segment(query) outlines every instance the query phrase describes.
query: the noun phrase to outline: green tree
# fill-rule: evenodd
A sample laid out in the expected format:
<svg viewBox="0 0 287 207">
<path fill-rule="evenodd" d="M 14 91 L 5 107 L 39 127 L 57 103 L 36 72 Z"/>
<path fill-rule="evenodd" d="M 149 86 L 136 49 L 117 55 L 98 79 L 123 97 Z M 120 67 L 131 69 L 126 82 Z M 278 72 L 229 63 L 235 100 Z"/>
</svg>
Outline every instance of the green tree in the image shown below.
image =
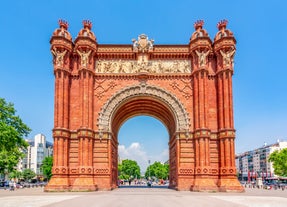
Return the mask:
<svg viewBox="0 0 287 207">
<path fill-rule="evenodd" d="M 9 179 L 12 180 L 12 179 L 16 180 L 17 178 L 17 180 L 22 178 L 22 172 L 16 170 L 12 171 L 9 175 Z"/>
<path fill-rule="evenodd" d="M 140 178 L 140 168 L 136 161 L 131 160 L 127 159 L 125 160 L 123 160 L 121 164 L 118 165 L 119 177 L 119 179 L 123 179 L 128 180 L 126 179 Z"/>
<path fill-rule="evenodd" d="M 159 162 L 154 162 L 153 164 L 148 167 L 145 173 L 145 177 L 147 178 L 150 177 L 148 176 L 153 177 L 153 176 L 159 179 L 167 179 L 169 174 L 169 165 L 167 164 L 163 164 Z"/>
<path fill-rule="evenodd" d="M 287 177 L 287 148 L 286 148 L 279 151 L 277 150 L 270 154 L 268 161 L 271 162 L 273 162 L 273 166 L 275 174 L 279 176 L 282 176 Z"/>
<path fill-rule="evenodd" d="M 52 171 L 53 161 L 53 157 L 45 157 L 43 160 L 41 168 L 42 168 L 43 175 L 44 175 L 49 181 L 52 176 Z"/>
<path fill-rule="evenodd" d="M 4 150 L 0 151 L 0 173 L 4 173 L 7 174 L 10 172 L 12 172 L 17 165 L 20 159 L 24 157 L 24 154 L 19 149 L 15 147 L 15 148 L 8 151 L 3 149 Z"/>
<path fill-rule="evenodd" d="M 16 111 L 12 103 L 7 103 L 4 98 L 0 98 L 0 141 L 1 139 L 0 146 L 0 173 L 5 173 L 12 172 L 14 168 L 23 156 L 22 150 L 23 152 L 29 144 L 22 138 L 29 134 L 31 130 L 27 125 L 23 123 L 19 116 L 15 115 Z"/>
<path fill-rule="evenodd" d="M 22 173 L 22 175 L 25 181 L 26 181 L 30 180 L 36 176 L 36 173 L 30 169 L 25 169 Z"/>
</svg>

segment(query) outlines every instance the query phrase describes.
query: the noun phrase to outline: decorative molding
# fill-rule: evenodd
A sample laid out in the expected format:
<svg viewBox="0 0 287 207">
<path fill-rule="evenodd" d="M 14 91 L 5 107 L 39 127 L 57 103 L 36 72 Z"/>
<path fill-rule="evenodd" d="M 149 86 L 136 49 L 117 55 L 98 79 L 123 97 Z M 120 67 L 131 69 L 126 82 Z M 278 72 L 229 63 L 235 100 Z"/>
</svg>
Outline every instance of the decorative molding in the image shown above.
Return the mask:
<svg viewBox="0 0 287 207">
<path fill-rule="evenodd" d="M 157 99 L 165 103 L 170 109 L 173 113 L 175 117 L 176 125 L 176 131 L 184 131 L 184 132 L 188 131 L 190 125 L 190 121 L 188 117 L 189 116 L 186 110 L 180 102 L 175 96 L 163 89 L 158 87 L 149 85 L 142 84 L 128 87 L 121 90 L 111 97 L 102 108 L 99 114 L 98 123 L 99 130 L 103 131 L 107 131 L 112 132 L 111 122 L 112 124 L 112 119 L 116 110 L 122 102 L 134 97 L 143 96 L 149 96 Z"/>
<path fill-rule="evenodd" d="M 189 176 L 194 175 L 194 170 L 189 168 L 185 169 L 181 168 L 180 170 L 179 168 L 179 173 L 180 175 Z"/>
<path fill-rule="evenodd" d="M 232 167 L 221 167 L 219 171 L 220 175 L 232 175 L 236 174 L 236 169 Z"/>
<path fill-rule="evenodd" d="M 94 174 L 99 175 L 104 175 L 109 174 L 109 169 L 105 168 L 106 169 L 94 169 Z"/>
<path fill-rule="evenodd" d="M 191 96 L 192 98 L 193 92 L 190 80 L 186 81 L 182 80 L 184 79 L 179 79 L 184 83 L 184 85 L 181 89 L 180 85 L 177 81 L 173 81 L 170 85 L 174 90 L 177 90 L 182 93 L 182 95 L 185 99 L 189 99 Z"/>
<path fill-rule="evenodd" d="M 138 73 L 142 72 L 153 73 L 190 73 L 192 70 L 191 66 L 191 62 L 188 60 L 167 60 L 163 61 L 159 60 L 141 61 L 125 60 L 119 60 L 113 59 L 115 60 L 108 60 L 100 59 L 96 62 L 95 71 L 97 73 L 102 73 L 100 74 L 111 73 L 122 73 L 126 74 L 131 73 Z"/>
<path fill-rule="evenodd" d="M 95 96 L 99 99 L 101 99 L 108 90 L 112 89 L 116 86 L 118 85 L 113 81 L 112 80 L 109 84 L 108 82 L 108 87 L 106 88 L 105 89 L 102 85 L 103 82 L 104 84 L 105 80 L 101 81 L 98 81 L 96 78 L 95 83 L 96 86 L 94 90 L 95 92 Z"/>
<path fill-rule="evenodd" d="M 53 167 L 52 169 L 52 173 L 55 174 L 68 174 L 69 172 L 69 168 L 65 166 L 56 166 L 58 167 Z"/>
</svg>

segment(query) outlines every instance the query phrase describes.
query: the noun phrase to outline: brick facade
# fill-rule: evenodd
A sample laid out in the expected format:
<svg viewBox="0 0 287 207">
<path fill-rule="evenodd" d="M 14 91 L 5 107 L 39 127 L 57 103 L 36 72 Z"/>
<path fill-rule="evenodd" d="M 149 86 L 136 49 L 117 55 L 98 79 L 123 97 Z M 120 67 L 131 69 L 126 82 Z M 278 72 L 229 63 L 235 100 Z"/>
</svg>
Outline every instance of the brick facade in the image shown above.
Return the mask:
<svg viewBox="0 0 287 207">
<path fill-rule="evenodd" d="M 92 24 L 88 21 L 83 21 L 84 27 L 73 42 L 68 30 L 67 22 L 59 20 L 60 28 L 56 29 L 51 38 L 51 50 L 54 56 L 55 92 L 55 107 L 53 136 L 54 140 L 54 157 L 53 176 L 45 190 L 50 191 L 82 191 L 102 189 L 109 190 L 117 187 L 117 173 L 118 146 L 117 135 L 121 124 L 129 118 L 136 115 L 148 115 L 156 117 L 164 123 L 168 130 L 170 137 L 169 145 L 170 159 L 170 187 L 179 190 L 206 191 L 244 191 L 237 179 L 236 174 L 234 145 L 235 133 L 233 122 L 232 85 L 233 61 L 236 41 L 231 31 L 226 29 L 227 21 L 223 20 L 217 24 L 219 30 L 212 42 L 207 33 L 203 28 L 203 21 L 198 21 L 194 24 L 195 30 L 188 45 L 157 45 L 145 35 L 141 35 L 129 45 L 108 45 L 98 44 L 95 35 L 91 30 Z"/>
</svg>

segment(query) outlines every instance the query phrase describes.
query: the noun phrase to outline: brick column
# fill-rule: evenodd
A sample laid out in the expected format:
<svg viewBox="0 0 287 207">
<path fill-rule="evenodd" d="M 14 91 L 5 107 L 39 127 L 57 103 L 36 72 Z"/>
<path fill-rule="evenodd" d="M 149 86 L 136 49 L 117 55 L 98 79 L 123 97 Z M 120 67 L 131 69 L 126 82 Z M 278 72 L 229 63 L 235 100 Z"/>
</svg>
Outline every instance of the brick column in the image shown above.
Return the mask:
<svg viewBox="0 0 287 207">
<path fill-rule="evenodd" d="M 194 136 L 195 162 L 195 167 L 194 172 L 195 176 L 193 185 L 191 186 L 191 190 L 196 191 L 209 191 L 218 190 L 214 180 L 211 176 L 210 155 L 210 137 L 211 131 L 208 125 L 208 115 L 207 111 L 208 105 L 208 96 L 210 95 L 208 89 L 208 77 L 211 66 L 211 61 L 209 57 L 213 52 L 212 47 L 212 43 L 206 31 L 202 29 L 203 25 L 203 21 L 199 20 L 194 25 L 196 31 L 192 35 L 190 43 L 190 51 L 192 56 L 193 62 L 193 70 L 192 74 L 193 86 L 193 95 L 194 117 Z"/>
<path fill-rule="evenodd" d="M 94 58 L 97 46 L 96 38 L 93 32 L 91 31 L 92 27 L 92 23 L 87 20 L 83 20 L 83 27 L 78 34 L 77 38 L 74 42 L 74 52 L 76 63 L 74 66 L 74 71 L 76 71 L 79 78 L 79 95 L 78 99 L 79 103 L 79 109 L 76 109 L 80 112 L 79 115 L 80 125 L 77 129 L 78 147 L 78 174 L 76 178 L 71 185 L 71 190 L 76 191 L 93 191 L 97 189 L 96 185 L 94 182 L 94 176 L 93 157 L 95 136 L 94 125 L 94 121 L 93 117 L 94 113 L 93 107 L 94 107 L 94 75 L 95 58 Z"/>
<path fill-rule="evenodd" d="M 207 85 L 206 87 L 208 71 L 203 68 L 197 72 L 193 74 L 194 100 L 194 113 L 195 111 L 194 120 L 195 129 L 194 134 L 195 158 L 195 180 L 193 186 L 190 188 L 194 191 L 216 191 L 217 187 L 214 181 L 211 177 L 210 154 L 210 130 L 207 126 L 207 114 L 206 110 L 207 106 Z"/>
<path fill-rule="evenodd" d="M 217 25 L 219 30 L 215 37 L 214 46 L 214 50 L 216 55 L 217 63 L 216 67 L 217 69 L 216 75 L 217 79 L 218 110 L 218 129 L 219 151 L 219 178 L 218 185 L 220 191 L 235 191 L 237 192 L 244 191 L 243 187 L 240 184 L 236 176 L 235 155 L 234 142 L 235 138 L 235 134 L 233 112 L 232 78 L 233 72 L 233 58 L 235 51 L 235 47 L 236 41 L 234 37 L 232 32 L 226 28 L 227 24 L 227 20 L 221 20 Z"/>
<path fill-rule="evenodd" d="M 62 20 L 59 21 L 60 28 L 55 30 L 51 39 L 51 51 L 54 57 L 54 66 L 55 84 L 54 127 L 53 131 L 54 143 L 54 147 L 53 166 L 52 171 L 53 175 L 50 181 L 46 187 L 45 186 L 45 191 L 65 190 L 69 189 L 69 150 L 68 152 L 69 146 L 70 133 L 69 128 L 69 112 L 70 80 L 71 75 L 70 72 L 70 59 L 72 48 L 72 40 L 70 35 L 67 30 L 68 26 L 68 23 Z"/>
<path fill-rule="evenodd" d="M 218 75 L 218 93 L 219 115 L 219 142 L 220 156 L 219 154 L 220 162 L 220 168 L 219 166 L 220 174 L 220 178 L 218 184 L 221 191 L 242 191 L 243 189 L 238 181 L 236 176 L 235 155 L 234 143 L 235 137 L 235 133 L 233 121 L 232 93 L 231 87 L 232 79 L 232 70 L 222 70 Z"/>
<path fill-rule="evenodd" d="M 95 135 L 93 129 L 93 100 L 94 94 L 93 96 L 94 84 L 94 73 L 91 68 L 92 68 L 90 62 L 86 65 L 81 65 L 81 59 L 79 59 L 79 73 L 80 95 L 79 99 L 80 103 L 81 121 L 81 126 L 78 130 L 78 134 L 77 136 L 79 141 L 78 148 L 79 155 L 78 160 L 78 171 L 79 175 L 73 183 L 71 190 L 76 191 L 80 191 L 84 190 L 93 191 L 97 189 L 96 184 L 95 186 L 93 175 L 94 177 L 93 156 L 94 141 Z"/>
</svg>

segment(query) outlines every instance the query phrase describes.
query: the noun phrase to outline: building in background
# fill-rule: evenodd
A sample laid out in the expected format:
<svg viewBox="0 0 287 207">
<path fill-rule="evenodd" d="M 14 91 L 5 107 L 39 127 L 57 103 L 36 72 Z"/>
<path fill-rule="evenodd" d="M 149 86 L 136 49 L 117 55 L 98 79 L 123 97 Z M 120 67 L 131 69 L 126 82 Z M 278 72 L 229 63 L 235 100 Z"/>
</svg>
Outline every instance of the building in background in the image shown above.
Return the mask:
<svg viewBox="0 0 287 207">
<path fill-rule="evenodd" d="M 30 144 L 24 152 L 25 153 L 25 157 L 21 160 L 20 161 L 17 167 L 19 171 L 23 171 L 25 169 L 30 169 L 36 173 L 38 175 L 42 175 L 41 166 L 44 158 L 48 156 L 53 156 L 53 144 L 47 141 L 46 142 L 46 137 L 42 134 L 39 134 L 35 135 L 34 139 L 29 140 L 25 140 Z"/>
<path fill-rule="evenodd" d="M 268 162 L 269 155 L 273 152 L 277 150 L 281 150 L 285 148 L 287 148 L 287 141 L 281 141 L 281 143 L 278 139 L 277 143 L 268 145 L 266 143 L 261 147 L 254 150 L 245 152 L 238 155 L 236 155 L 236 165 L 237 171 L 239 174 L 239 180 L 246 181 L 250 180 L 254 180 L 257 176 L 263 177 L 263 179 L 267 177 L 272 177 L 276 176 L 274 173 L 274 169 L 271 162 Z"/>
</svg>

